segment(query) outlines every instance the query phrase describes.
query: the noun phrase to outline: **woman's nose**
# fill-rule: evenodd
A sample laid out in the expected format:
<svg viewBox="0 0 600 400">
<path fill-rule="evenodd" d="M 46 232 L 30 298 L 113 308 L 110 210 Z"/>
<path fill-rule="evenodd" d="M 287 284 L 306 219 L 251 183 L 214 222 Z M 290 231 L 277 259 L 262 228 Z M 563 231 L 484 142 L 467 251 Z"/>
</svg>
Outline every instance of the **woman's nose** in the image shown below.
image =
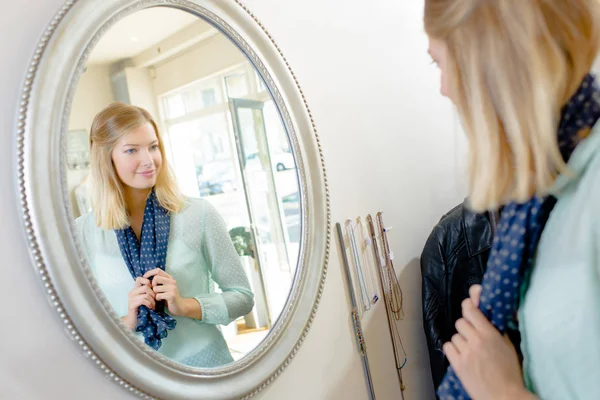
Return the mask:
<svg viewBox="0 0 600 400">
<path fill-rule="evenodd" d="M 141 161 L 140 159 L 141 164 L 146 165 L 150 165 L 153 163 L 153 159 L 152 156 L 149 151 L 144 151 L 139 153 L 141 153 Z"/>
</svg>

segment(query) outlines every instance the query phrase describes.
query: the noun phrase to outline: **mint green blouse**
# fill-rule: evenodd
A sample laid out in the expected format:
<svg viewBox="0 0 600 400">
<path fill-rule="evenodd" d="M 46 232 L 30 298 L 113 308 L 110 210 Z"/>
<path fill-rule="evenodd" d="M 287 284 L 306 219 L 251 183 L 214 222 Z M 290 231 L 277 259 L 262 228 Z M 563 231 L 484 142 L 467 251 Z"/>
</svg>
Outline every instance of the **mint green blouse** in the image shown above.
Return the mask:
<svg viewBox="0 0 600 400">
<path fill-rule="evenodd" d="M 210 203 L 202 199 L 188 199 L 185 208 L 179 213 L 172 215 L 165 271 L 175 279 L 181 296 L 185 298 L 195 298 L 202 308 L 202 321 L 185 317 L 174 317 L 177 321 L 177 327 L 169 332 L 158 352 L 183 365 L 207 368 L 220 366 L 234 361 L 218 325 L 226 325 L 241 316 L 248 314 L 253 308 L 254 298 L 247 278 L 222 218 Z M 102 230 L 95 223 L 93 214 L 89 212 L 78 218 L 76 224 L 80 239 L 90 267 L 99 285 L 118 316 L 126 316 L 128 309 L 128 295 L 134 285 L 134 281 L 122 257 L 114 230 Z M 215 290 L 215 281 L 221 291 Z"/>
<path fill-rule="evenodd" d="M 567 164 L 572 176 L 562 175 L 558 177 L 551 191 L 558 199 L 540 239 L 534 266 L 529 283 L 524 286 L 519 312 L 519 327 L 522 337 L 521 347 L 524 355 L 524 379 L 529 390 L 544 400 L 583 400 L 600 398 L 600 124 L 596 124 L 589 136 L 576 149 Z"/>
</svg>

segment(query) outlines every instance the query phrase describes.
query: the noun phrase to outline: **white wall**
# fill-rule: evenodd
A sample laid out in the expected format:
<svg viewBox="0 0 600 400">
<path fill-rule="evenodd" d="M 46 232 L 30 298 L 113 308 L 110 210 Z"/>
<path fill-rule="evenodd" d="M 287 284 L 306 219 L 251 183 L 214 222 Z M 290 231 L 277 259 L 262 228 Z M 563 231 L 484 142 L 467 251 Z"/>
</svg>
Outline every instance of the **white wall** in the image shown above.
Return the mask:
<svg viewBox="0 0 600 400">
<path fill-rule="evenodd" d="M 90 66 L 82 74 L 77 85 L 69 118 L 69 130 L 85 130 L 89 133 L 95 115 L 114 100 L 110 85 L 109 66 Z M 75 201 L 73 191 L 85 178 L 89 173 L 89 168 L 78 170 L 68 170 L 67 175 L 68 192 L 74 205 Z M 74 212 L 79 215 L 78 209 L 75 207 Z"/>
<path fill-rule="evenodd" d="M 131 104 L 141 107 L 147 110 L 155 119 L 159 119 L 157 100 L 157 96 L 153 90 L 152 79 L 149 75 L 147 68 L 126 68 L 127 83 Z"/>
<path fill-rule="evenodd" d="M 464 193 L 459 164 L 464 153 L 464 142 L 454 120 L 452 106 L 438 95 L 438 74 L 429 63 L 421 22 L 422 0 L 382 0 L 365 6 L 363 1 L 306 0 L 302 2 L 282 2 L 275 0 L 247 0 L 247 4 L 274 36 L 294 69 L 306 95 L 320 133 L 327 163 L 334 222 L 382 210 L 387 224 L 392 226 L 391 243 L 405 298 L 405 318 L 401 330 L 409 359 L 405 371 L 406 399 L 433 399 L 426 349 L 421 326 L 420 278 L 417 258 L 427 235 L 441 214 L 462 199 Z M 0 399 L 127 399 L 129 395 L 109 381 L 79 353 L 48 304 L 29 260 L 17 213 L 14 176 L 14 128 L 22 81 L 39 37 L 62 0 L 31 0 L 5 4 L 0 22 L 1 36 L 11 38 L 0 42 L 0 53 L 6 61 L 0 80 L 4 95 L 0 99 L 0 131 L 4 132 L 0 155 L 0 209 L 3 213 L 0 235 L 0 252 L 3 256 L 3 328 L 0 334 Z M 366 399 L 360 362 L 351 333 L 347 296 L 343 282 L 336 239 L 334 235 L 328 278 L 319 312 L 305 343 L 287 370 L 258 398 L 265 399 Z M 372 371 L 378 399 L 399 399 L 383 307 L 376 307 L 368 319 L 366 329 Z"/>
<path fill-rule="evenodd" d="M 98 111 L 114 101 L 110 84 L 110 71 L 109 66 L 89 66 L 80 77 L 73 99 L 71 113 L 69 117 L 69 129 L 73 130 L 78 129 L 83 129 L 89 131 L 94 118 Z"/>
<path fill-rule="evenodd" d="M 159 95 L 208 76 L 222 71 L 227 68 L 247 61 L 244 56 L 223 34 L 219 34 L 210 37 L 191 48 L 183 54 L 157 66 L 156 69 L 156 77 L 153 82 L 154 86 L 154 92 Z"/>
</svg>

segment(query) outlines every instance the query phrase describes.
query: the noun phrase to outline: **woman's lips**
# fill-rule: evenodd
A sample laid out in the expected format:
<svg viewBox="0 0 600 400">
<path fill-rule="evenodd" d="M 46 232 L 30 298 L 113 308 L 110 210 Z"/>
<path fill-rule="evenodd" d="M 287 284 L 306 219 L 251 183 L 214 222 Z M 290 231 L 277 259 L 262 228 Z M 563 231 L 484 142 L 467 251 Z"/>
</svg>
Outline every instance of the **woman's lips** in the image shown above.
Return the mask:
<svg viewBox="0 0 600 400">
<path fill-rule="evenodd" d="M 155 170 L 150 171 L 140 172 L 138 174 L 144 177 L 149 178 L 153 177 L 155 173 Z"/>
</svg>

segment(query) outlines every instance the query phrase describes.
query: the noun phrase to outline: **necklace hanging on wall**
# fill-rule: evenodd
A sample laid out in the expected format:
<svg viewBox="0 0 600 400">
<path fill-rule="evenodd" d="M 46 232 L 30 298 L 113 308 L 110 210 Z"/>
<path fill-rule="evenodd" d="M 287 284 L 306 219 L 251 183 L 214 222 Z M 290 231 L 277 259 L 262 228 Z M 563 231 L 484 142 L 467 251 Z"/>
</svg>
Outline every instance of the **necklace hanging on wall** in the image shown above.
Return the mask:
<svg viewBox="0 0 600 400">
<path fill-rule="evenodd" d="M 402 320 L 404 316 L 403 303 L 403 295 L 393 263 L 393 253 L 390 248 L 387 236 L 387 232 L 392 228 L 386 228 L 383 222 L 382 212 L 378 212 L 377 217 L 381 239 L 381 245 L 386 267 L 386 276 L 388 279 L 388 286 L 391 293 L 390 305 L 396 320 Z"/>
<path fill-rule="evenodd" d="M 346 227 L 346 233 L 348 240 L 350 250 L 353 259 L 355 282 L 356 283 L 360 299 L 362 312 L 361 315 L 370 310 L 372 305 L 377 301 L 378 295 L 374 288 L 376 287 L 372 281 L 372 275 L 370 275 L 368 270 L 365 270 L 362 260 L 359 247 L 352 222 L 349 218 L 345 223 Z"/>
<path fill-rule="evenodd" d="M 346 220 L 347 227 L 349 230 L 349 237 L 357 262 L 358 268 L 360 268 L 361 276 L 364 276 L 364 280 L 366 291 L 369 297 L 371 304 L 376 304 L 380 297 L 379 292 L 379 287 L 376 276 L 377 271 L 372 264 L 370 257 L 366 257 L 366 263 L 365 261 L 364 252 L 365 242 L 363 230 L 362 221 L 359 216 L 354 226 L 351 220 Z"/>
<path fill-rule="evenodd" d="M 363 273 L 362 266 L 360 266 L 360 259 L 355 249 L 355 247 L 352 232 L 351 223 L 348 219 L 346 222 L 346 236 L 348 239 L 349 248 L 352 256 L 354 268 L 354 274 L 355 278 L 354 280 L 357 290 L 360 303 L 359 304 L 359 312 L 361 316 L 366 312 L 370 310 L 371 306 L 369 299 L 369 296 L 365 278 Z"/>
<path fill-rule="evenodd" d="M 374 220 L 369 214 L 366 218 L 369 230 L 370 240 L 367 245 L 373 247 L 373 255 L 376 261 L 379 266 L 378 271 L 379 282 L 381 286 L 384 301 L 386 308 L 386 313 L 388 321 L 388 326 L 392 342 L 397 373 L 398 378 L 401 391 L 401 398 L 404 400 L 404 392 L 406 388 L 403 379 L 402 370 L 405 366 L 407 362 L 407 356 L 401 338 L 397 324 L 397 321 L 403 316 L 402 305 L 402 294 L 397 279 L 395 279 L 395 271 L 390 267 L 386 261 L 388 257 L 384 257 L 380 252 L 377 240 L 377 235 Z M 382 236 L 382 246 L 384 254 L 386 247 L 389 251 L 389 245 L 384 246 Z M 378 220 L 383 227 L 382 217 L 378 213 Z M 394 294 L 395 293 L 400 293 L 400 299 Z M 397 284 L 397 288 L 393 287 Z M 394 277 L 389 276 L 394 274 Z"/>
<path fill-rule="evenodd" d="M 352 278 L 350 264 L 347 253 L 342 227 L 340 223 L 336 223 L 337 232 L 342 256 L 345 276 L 352 307 L 351 312 L 352 321 L 358 350 L 361 357 L 363 370 L 368 392 L 369 400 L 375 400 L 375 394 L 367 353 L 367 347 L 361 323 L 361 316 L 359 312 L 359 308 L 355 292 L 355 287 L 352 282 Z"/>
</svg>

